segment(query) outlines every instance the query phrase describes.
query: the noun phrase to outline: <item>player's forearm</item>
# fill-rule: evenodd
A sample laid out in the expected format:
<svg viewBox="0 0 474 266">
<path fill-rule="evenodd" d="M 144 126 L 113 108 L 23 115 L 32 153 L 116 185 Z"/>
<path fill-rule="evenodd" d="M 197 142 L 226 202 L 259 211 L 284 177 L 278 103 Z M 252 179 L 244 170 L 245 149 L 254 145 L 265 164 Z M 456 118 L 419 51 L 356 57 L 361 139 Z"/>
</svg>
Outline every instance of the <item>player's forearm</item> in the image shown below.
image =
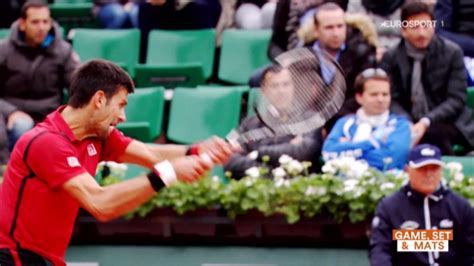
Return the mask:
<svg viewBox="0 0 474 266">
<path fill-rule="evenodd" d="M 163 160 L 168 160 L 183 156 L 187 153 L 188 146 L 183 145 L 165 144 L 167 145 L 151 144 L 147 144 L 148 149 L 158 158 L 160 158 Z"/>
<path fill-rule="evenodd" d="M 133 210 L 153 197 L 156 193 L 151 186 L 150 182 L 146 176 L 140 176 L 135 178 L 122 182 L 101 188 L 93 193 L 91 193 L 91 205 L 85 208 L 95 217 L 102 222 L 111 220 L 121 216 Z"/>
</svg>

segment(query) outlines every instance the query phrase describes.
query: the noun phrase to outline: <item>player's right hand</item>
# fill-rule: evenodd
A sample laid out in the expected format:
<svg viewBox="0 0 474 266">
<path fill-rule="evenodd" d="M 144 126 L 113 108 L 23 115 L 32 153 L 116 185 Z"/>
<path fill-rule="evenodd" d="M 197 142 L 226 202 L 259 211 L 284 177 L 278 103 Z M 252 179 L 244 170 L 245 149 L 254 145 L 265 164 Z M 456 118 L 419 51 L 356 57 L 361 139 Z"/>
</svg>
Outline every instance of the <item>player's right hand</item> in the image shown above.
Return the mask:
<svg viewBox="0 0 474 266">
<path fill-rule="evenodd" d="M 192 182 L 198 180 L 206 174 L 206 172 L 210 170 L 212 166 L 210 163 L 198 156 L 186 156 L 184 157 L 177 158 L 169 161 L 174 169 L 178 180 L 181 182 L 191 183 Z"/>
</svg>

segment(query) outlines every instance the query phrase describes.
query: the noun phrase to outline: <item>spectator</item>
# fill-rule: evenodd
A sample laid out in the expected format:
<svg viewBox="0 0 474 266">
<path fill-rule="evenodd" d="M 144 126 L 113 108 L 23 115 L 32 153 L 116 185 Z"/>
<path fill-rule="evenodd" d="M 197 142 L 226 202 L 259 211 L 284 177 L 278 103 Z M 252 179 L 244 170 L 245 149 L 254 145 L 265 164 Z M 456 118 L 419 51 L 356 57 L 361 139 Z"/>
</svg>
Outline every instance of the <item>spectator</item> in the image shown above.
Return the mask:
<svg viewBox="0 0 474 266">
<path fill-rule="evenodd" d="M 73 72 L 79 64 L 79 59 L 77 55 L 72 49 L 71 45 L 61 38 L 58 24 L 52 21 L 48 5 L 38 1 L 29 1 L 22 7 L 21 16 L 12 26 L 10 38 L 0 44 L 0 108 L 7 110 L 8 120 L 9 145 L 12 146 L 22 134 L 33 126 L 33 121 L 38 122 L 44 119 L 47 114 L 57 108 L 61 103 L 64 88 L 68 86 Z M 12 116 L 15 111 L 21 111 Z"/>
<path fill-rule="evenodd" d="M 279 54 L 297 47 L 301 47 L 305 44 L 298 34 L 299 29 L 308 21 L 311 21 L 317 6 L 325 2 L 335 2 L 343 6 L 347 6 L 347 1 L 315 0 L 279 0 L 277 4 L 273 21 L 272 35 L 269 44 L 267 52 L 269 59 L 273 61 Z M 250 87 L 257 87 L 260 85 L 262 78 L 262 74 L 269 65 L 266 65 L 256 70 L 249 79 L 249 83 Z"/>
<path fill-rule="evenodd" d="M 435 17 L 438 23 L 436 29 L 438 34 L 458 44 L 464 50 L 465 61 L 468 72 L 469 86 L 474 86 L 474 23 L 473 19 L 474 15 L 474 5 L 472 1 L 458 0 L 437 0 L 435 7 Z"/>
<path fill-rule="evenodd" d="M 372 23 L 369 19 L 362 16 L 346 16 L 342 8 L 333 3 L 326 3 L 318 7 L 314 16 L 314 22 L 309 24 L 313 27 L 303 27 L 302 36 L 309 36 L 314 40 L 310 44 L 315 52 L 327 52 L 337 60 L 341 66 L 346 76 L 346 83 L 347 87 L 345 97 L 345 101 L 340 111 L 331 119 L 326 123 L 325 128 L 328 132 L 332 129 L 337 119 L 347 114 L 353 113 L 360 107 L 354 97 L 354 83 L 355 77 L 365 69 L 374 66 L 375 62 L 376 33 Z M 310 41 L 312 39 L 305 37 L 306 41 Z"/>
<path fill-rule="evenodd" d="M 462 50 L 455 44 L 439 37 L 434 34 L 434 28 L 429 23 L 433 18 L 431 11 L 425 3 L 415 2 L 405 5 L 402 9 L 401 17 L 402 21 L 408 21 L 409 25 L 416 23 L 426 23 L 426 27 L 415 26 L 411 27 L 403 27 L 401 31 L 403 39 L 398 46 L 388 51 L 382 59 L 381 66 L 391 75 L 392 87 L 393 111 L 405 115 L 413 120 L 412 135 L 415 143 L 429 143 L 437 145 L 445 155 L 453 155 L 452 146 L 458 144 L 466 147 L 467 151 L 472 150 L 474 143 L 474 121 L 472 112 L 466 105 L 466 74 L 464 66 Z"/>
<path fill-rule="evenodd" d="M 126 120 L 125 111 L 128 94 L 134 91 L 133 82 L 124 70 L 111 62 L 100 60 L 92 60 L 79 68 L 72 77 L 70 98 L 68 104 L 60 107 L 34 128 L 21 137 L 14 149 L 0 191 L 0 265 L 65 265 L 64 256 L 72 234 L 76 217 L 81 206 L 99 221 L 108 221 L 129 212 L 154 197 L 161 188 L 180 182 L 192 182 L 198 179 L 215 163 L 224 164 L 232 152 L 232 147 L 220 138 L 213 138 L 189 149 L 185 146 L 173 145 L 148 145 L 124 136 L 114 126 Z M 95 181 L 94 177 L 99 161 L 110 161 L 134 163 L 152 170 L 146 175 L 142 175 L 113 185 L 102 187 Z M 203 153 L 207 154 L 208 161 L 202 156 L 194 156 Z"/>
<path fill-rule="evenodd" d="M 235 19 L 236 27 L 242 29 L 250 30 L 259 29 L 267 29 L 272 28 L 274 15 L 275 13 L 277 2 L 276 0 L 240 0 L 238 4 L 237 9 L 235 15 Z"/>
<path fill-rule="evenodd" d="M 127 26 L 138 27 L 138 5 L 135 1 L 131 0 L 94 0 L 93 12 L 101 23 L 102 27 L 109 29 L 115 29 L 126 28 Z"/>
<path fill-rule="evenodd" d="M 6 127 L 5 123 L 6 119 L 4 118 L 8 115 L 5 115 L 3 110 L 1 110 L 0 111 L 0 167 L 8 162 L 9 158 L 8 139 Z M 3 177 L 3 173 L 0 169 L 0 175 L 1 173 Z M 1 105 L 0 104 L 0 109 L 1 109 Z"/>
<path fill-rule="evenodd" d="M 442 266 L 461 265 L 474 265 L 474 210 L 466 200 L 448 189 L 441 181 L 442 169 L 441 152 L 437 147 L 427 144 L 416 146 L 410 153 L 407 168 L 409 183 L 393 194 L 381 200 L 378 205 L 372 223 L 372 228 L 370 238 L 370 265 L 374 266 L 419 265 L 438 265 Z M 449 242 L 449 252 L 397 252 L 396 241 L 392 240 L 392 229 L 442 229 L 453 230 L 453 240 Z"/>
<path fill-rule="evenodd" d="M 349 156 L 359 159 L 363 159 L 367 161 L 369 165 L 380 170 L 386 170 L 394 168 L 403 169 L 407 158 L 410 146 L 410 123 L 406 118 L 389 112 L 390 102 L 390 79 L 384 70 L 380 69 L 369 68 L 365 70 L 357 76 L 355 83 L 355 96 L 356 100 L 362 107 L 357 110 L 356 114 L 348 115 L 338 120 L 336 124 L 330 133 L 323 146 L 323 159 L 328 160 L 343 156 Z"/>
<path fill-rule="evenodd" d="M 302 135 L 290 135 L 265 139 L 248 143 L 243 145 L 241 153 L 235 154 L 230 158 L 229 162 L 225 165 L 225 169 L 232 172 L 232 177 L 238 179 L 245 176 L 245 170 L 254 166 L 263 166 L 262 157 L 269 156 L 269 161 L 266 166 L 271 169 L 279 166 L 278 160 L 281 155 L 285 154 L 299 161 L 313 161 L 317 162 L 320 154 L 321 144 L 320 130 L 315 130 Z M 270 66 L 264 73 L 264 78 L 262 82 L 262 92 L 269 101 L 278 109 L 280 113 L 284 113 L 288 111 L 288 106 L 291 106 L 292 100 L 293 83 L 289 71 L 278 66 Z M 252 129 L 260 128 L 265 126 L 256 116 L 244 119 L 238 129 L 242 132 L 246 132 Z"/>
</svg>

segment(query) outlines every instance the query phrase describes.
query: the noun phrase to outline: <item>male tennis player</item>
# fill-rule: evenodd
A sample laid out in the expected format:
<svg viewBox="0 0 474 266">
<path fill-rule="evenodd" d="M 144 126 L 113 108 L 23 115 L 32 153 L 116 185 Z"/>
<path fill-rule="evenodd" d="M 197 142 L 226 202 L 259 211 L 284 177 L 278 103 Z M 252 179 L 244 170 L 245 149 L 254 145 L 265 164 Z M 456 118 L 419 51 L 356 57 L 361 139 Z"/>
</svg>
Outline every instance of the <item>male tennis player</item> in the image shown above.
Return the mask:
<svg viewBox="0 0 474 266">
<path fill-rule="evenodd" d="M 186 146 L 168 145 L 151 147 L 123 135 L 114 127 L 120 122 L 125 121 L 125 108 L 128 94 L 134 91 L 133 83 L 127 73 L 113 63 L 101 60 L 94 60 L 83 65 L 73 76 L 70 87 L 71 93 L 68 105 L 60 107 L 20 139 L 13 150 L 0 192 L 0 265 L 65 265 L 64 256 L 71 237 L 76 216 L 80 207 L 84 208 L 100 221 L 108 221 L 130 211 L 151 198 L 162 188 L 179 181 L 192 182 L 202 176 L 204 172 L 210 169 L 212 163 L 197 156 L 184 156 L 187 154 L 206 153 L 214 163 L 223 164 L 234 150 L 224 140 L 214 137 L 188 150 Z M 149 174 L 109 186 L 103 187 L 99 186 L 93 177 L 99 161 L 114 161 L 138 164 L 152 169 Z"/>
</svg>

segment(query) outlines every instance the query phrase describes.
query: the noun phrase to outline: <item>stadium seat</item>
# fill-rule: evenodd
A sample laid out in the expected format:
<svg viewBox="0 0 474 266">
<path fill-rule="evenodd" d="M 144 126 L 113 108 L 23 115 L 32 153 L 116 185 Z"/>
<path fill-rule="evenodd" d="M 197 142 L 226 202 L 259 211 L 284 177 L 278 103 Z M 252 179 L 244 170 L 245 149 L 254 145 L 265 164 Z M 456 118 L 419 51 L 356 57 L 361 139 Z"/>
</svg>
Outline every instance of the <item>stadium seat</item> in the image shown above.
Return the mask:
<svg viewBox="0 0 474 266">
<path fill-rule="evenodd" d="M 468 88 L 467 89 L 467 104 L 474 112 L 474 87 L 470 87 Z"/>
<path fill-rule="evenodd" d="M 242 94 L 246 93 L 250 90 L 249 86 L 245 85 L 230 86 L 226 86 L 218 84 L 211 84 L 209 85 L 201 85 L 197 86 L 197 89 L 208 89 L 206 88 L 215 89 L 222 89 L 235 90 L 241 93 Z"/>
<path fill-rule="evenodd" d="M 9 29 L 4 28 L 0 29 L 0 40 L 5 39 L 10 35 L 10 29 Z"/>
<path fill-rule="evenodd" d="M 66 33 L 72 28 L 77 28 L 81 27 L 84 28 L 97 27 L 98 25 L 94 18 L 92 14 L 93 0 L 56 0 L 51 4 L 49 6 L 51 12 L 51 16 L 62 26 L 66 29 Z"/>
<path fill-rule="evenodd" d="M 205 139 L 213 135 L 224 137 L 234 128 L 238 126 L 241 108 L 241 93 L 235 90 L 207 88 L 193 90 L 193 89 L 176 88 L 173 97 L 171 104 L 167 138 L 174 142 L 188 144 Z"/>
<path fill-rule="evenodd" d="M 193 87 L 197 85 L 202 84 L 212 75 L 213 64 L 215 51 L 215 30 L 211 29 L 206 29 L 202 30 L 182 30 L 178 31 L 162 30 L 154 30 L 150 32 L 149 36 L 146 61 L 146 65 L 138 65 L 136 69 L 136 76 L 137 86 L 148 86 L 158 84 L 167 87 L 175 87 L 180 86 Z"/>
<path fill-rule="evenodd" d="M 123 67 L 127 70 L 132 77 L 134 76 L 134 68 L 137 63 L 138 65 L 140 44 L 140 31 L 136 29 L 110 30 L 102 29 L 76 29 L 73 39 L 73 46 L 83 62 L 92 59 L 100 58 L 112 61 Z"/>
<path fill-rule="evenodd" d="M 156 87 L 152 88 L 144 88 L 135 90 L 135 93 L 128 95 L 128 104 L 126 108 L 126 115 L 127 119 L 126 122 L 118 124 L 117 127 L 120 130 L 126 135 L 145 142 L 151 142 L 155 139 L 160 136 L 162 130 L 162 126 L 164 106 L 164 89 L 161 87 Z"/>
<path fill-rule="evenodd" d="M 267 56 L 267 49 L 271 34 L 271 30 L 236 30 L 233 29 L 224 31 L 222 38 L 222 42 L 218 74 L 220 80 L 236 84 L 247 84 L 250 76 L 254 70 L 269 63 L 270 61 Z"/>
<path fill-rule="evenodd" d="M 450 162 L 458 162 L 462 164 L 463 166 L 463 171 L 464 175 L 469 176 L 474 176 L 474 156 L 444 156 L 443 155 L 442 160 L 447 163 Z"/>
</svg>

